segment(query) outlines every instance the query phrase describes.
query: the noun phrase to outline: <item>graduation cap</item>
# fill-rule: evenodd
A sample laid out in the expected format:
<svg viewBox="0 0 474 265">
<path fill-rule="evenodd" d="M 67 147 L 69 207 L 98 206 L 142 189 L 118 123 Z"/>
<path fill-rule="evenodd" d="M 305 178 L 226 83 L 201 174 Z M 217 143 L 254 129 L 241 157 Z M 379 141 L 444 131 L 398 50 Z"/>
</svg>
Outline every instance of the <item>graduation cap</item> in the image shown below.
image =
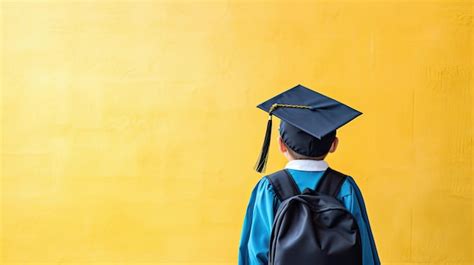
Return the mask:
<svg viewBox="0 0 474 265">
<path fill-rule="evenodd" d="M 271 136 L 272 124 L 272 114 L 281 119 L 280 130 L 280 134 L 286 145 L 297 153 L 312 157 L 320 156 L 328 152 L 336 133 L 336 129 L 351 121 L 362 113 L 340 102 L 321 94 L 301 85 L 298 85 L 260 104 L 257 107 L 269 113 L 269 117 L 262 149 L 254 169 L 258 172 L 263 172 L 266 167 Z"/>
</svg>

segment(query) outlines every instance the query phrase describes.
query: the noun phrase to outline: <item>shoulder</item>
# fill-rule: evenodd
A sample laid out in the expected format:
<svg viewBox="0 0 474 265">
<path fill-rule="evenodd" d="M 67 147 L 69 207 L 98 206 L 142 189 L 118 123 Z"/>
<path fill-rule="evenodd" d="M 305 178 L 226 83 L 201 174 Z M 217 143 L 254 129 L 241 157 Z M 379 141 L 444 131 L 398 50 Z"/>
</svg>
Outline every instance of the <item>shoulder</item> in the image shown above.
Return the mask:
<svg viewBox="0 0 474 265">
<path fill-rule="evenodd" d="M 353 196 L 358 189 L 356 182 L 352 176 L 347 174 L 341 173 L 345 175 L 345 180 L 342 185 L 340 191 L 339 196 L 343 198 L 344 197 Z"/>
<path fill-rule="evenodd" d="M 277 197 L 268 179 L 264 176 L 265 177 L 261 177 L 255 185 L 253 189 L 250 197 L 249 204 L 248 208 L 254 212 L 270 214 L 273 211 L 276 200 L 277 202 Z"/>
<path fill-rule="evenodd" d="M 266 175 L 262 177 L 261 177 L 254 187 L 253 192 L 254 196 L 259 197 L 275 197 L 276 195 L 274 191 L 273 187 L 270 182 Z"/>
<path fill-rule="evenodd" d="M 267 189 L 265 190 L 273 191 L 273 187 L 272 183 L 281 177 L 282 177 L 282 174 L 283 170 L 277 170 L 279 171 L 272 172 L 268 174 L 262 176 L 260 180 L 258 182 L 256 186 L 262 189 Z M 284 174 L 287 175 L 287 173 Z"/>
<path fill-rule="evenodd" d="M 338 198 L 350 212 L 354 214 L 355 209 L 356 209 L 358 204 L 360 204 L 359 194 L 360 194 L 358 186 L 356 182 L 352 176 L 346 175 L 346 178 L 341 187 L 339 193 Z"/>
<path fill-rule="evenodd" d="M 356 180 L 351 176 L 347 176 L 346 179 L 342 185 L 341 188 L 339 196 L 342 198 L 345 197 L 356 197 L 360 200 L 362 198 L 362 194 L 361 190 L 356 182 Z"/>
</svg>

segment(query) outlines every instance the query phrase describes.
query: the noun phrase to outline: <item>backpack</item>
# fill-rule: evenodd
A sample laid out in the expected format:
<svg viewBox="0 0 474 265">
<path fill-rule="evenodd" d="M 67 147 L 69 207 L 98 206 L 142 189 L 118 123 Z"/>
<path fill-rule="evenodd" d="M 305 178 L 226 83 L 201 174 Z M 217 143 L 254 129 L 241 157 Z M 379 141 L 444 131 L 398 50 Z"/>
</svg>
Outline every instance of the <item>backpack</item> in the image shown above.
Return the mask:
<svg viewBox="0 0 474 265">
<path fill-rule="evenodd" d="M 281 203 L 277 210 L 271 232 L 269 252 L 269 265 L 362 265 L 362 251 L 360 234 L 356 220 L 352 215 L 336 197 L 347 176 L 328 167 L 314 190 L 308 188 L 301 193 L 292 177 L 287 170 L 282 170 L 267 176 L 277 196 Z"/>
</svg>

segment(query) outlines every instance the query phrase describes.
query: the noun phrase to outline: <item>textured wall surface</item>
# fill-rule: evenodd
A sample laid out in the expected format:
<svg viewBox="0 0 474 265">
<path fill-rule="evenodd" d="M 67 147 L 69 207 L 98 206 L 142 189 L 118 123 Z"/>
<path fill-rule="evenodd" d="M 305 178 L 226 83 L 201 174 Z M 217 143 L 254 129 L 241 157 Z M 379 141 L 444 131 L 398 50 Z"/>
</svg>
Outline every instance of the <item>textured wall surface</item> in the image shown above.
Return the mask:
<svg viewBox="0 0 474 265">
<path fill-rule="evenodd" d="M 338 151 L 327 159 L 332 166 L 353 176 L 363 191 L 383 264 L 400 265 L 418 264 L 473 265 L 473 116 L 472 2 L 298 2 L 138 2 L 88 1 L 69 3 L 58 1 L 3 1 L 1 5 L 2 28 L 1 165 L 1 264 L 176 264 L 235 264 L 242 220 L 250 191 L 261 176 L 251 171 L 262 141 L 267 116 L 254 107 L 261 101 L 299 83 L 341 100 L 362 111 L 364 115 L 339 131 L 340 143 Z M 282 167 L 285 162 L 272 142 L 269 171 Z"/>
</svg>

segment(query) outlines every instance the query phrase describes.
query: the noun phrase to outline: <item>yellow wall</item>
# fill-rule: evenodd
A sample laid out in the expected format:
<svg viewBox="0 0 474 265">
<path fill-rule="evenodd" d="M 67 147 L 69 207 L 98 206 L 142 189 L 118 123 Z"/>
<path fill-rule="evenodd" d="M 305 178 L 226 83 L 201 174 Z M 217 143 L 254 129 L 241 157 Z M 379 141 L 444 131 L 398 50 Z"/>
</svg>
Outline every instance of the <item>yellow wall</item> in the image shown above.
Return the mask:
<svg viewBox="0 0 474 265">
<path fill-rule="evenodd" d="M 251 170 L 263 139 L 266 115 L 255 108 L 256 104 L 298 83 L 306 85 L 360 109 L 365 114 L 339 132 L 341 142 L 337 153 L 328 159 L 331 166 L 354 176 L 364 194 L 380 255 L 384 264 L 464 264 L 473 264 L 472 123 L 473 76 L 472 53 L 473 14 L 471 2 L 422 2 L 414 3 L 354 2 L 274 3 L 228 2 L 82 2 L 11 1 L 2 3 L 2 146 L 1 264 L 8 264 L 90 264 L 235 264 L 242 220 L 250 192 L 260 176 Z M 270 172 L 284 165 L 273 141 L 269 167 Z"/>
</svg>

